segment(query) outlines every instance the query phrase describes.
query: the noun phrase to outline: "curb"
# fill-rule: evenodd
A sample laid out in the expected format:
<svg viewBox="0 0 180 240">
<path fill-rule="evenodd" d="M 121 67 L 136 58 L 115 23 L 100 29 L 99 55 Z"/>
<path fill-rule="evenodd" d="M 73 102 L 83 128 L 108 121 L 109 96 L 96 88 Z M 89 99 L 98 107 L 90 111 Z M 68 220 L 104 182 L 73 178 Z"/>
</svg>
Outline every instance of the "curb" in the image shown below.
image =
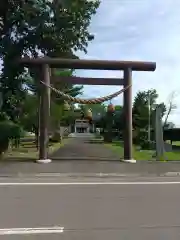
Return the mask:
<svg viewBox="0 0 180 240">
<path fill-rule="evenodd" d="M 70 178 L 123 178 L 128 177 L 132 178 L 139 177 L 180 177 L 180 172 L 167 172 L 165 173 L 128 173 L 124 174 L 116 173 L 35 173 L 25 174 L 21 173 L 7 174 L 0 174 L 0 178 L 41 178 L 45 177 L 44 178 L 58 177 L 63 178 L 69 177 Z"/>
<path fill-rule="evenodd" d="M 121 162 L 121 159 L 113 158 L 109 159 L 111 158 L 103 157 L 99 158 L 95 157 L 52 157 L 51 159 L 55 161 L 59 161 L 57 160 L 62 161 L 98 161 L 96 162 L 100 161 L 115 162 Z"/>
<path fill-rule="evenodd" d="M 67 157 L 57 157 L 49 156 L 52 161 L 57 161 L 61 162 L 62 161 L 84 161 L 101 162 L 110 162 L 108 163 L 115 162 L 124 163 L 129 164 L 129 162 L 125 162 L 127 161 L 120 158 L 110 158 L 112 159 L 105 157 L 98 158 L 96 157 L 73 157 L 75 156 Z M 15 162 L 20 163 L 24 162 L 25 163 L 36 163 L 37 159 L 38 158 L 27 158 L 21 157 L 23 158 L 19 158 L 13 157 L 15 158 L 8 157 L 7 158 L 1 159 L 0 162 L 1 163 Z M 169 163 L 176 164 L 180 164 L 180 160 L 168 160 L 164 161 L 150 160 L 136 160 L 136 164 L 164 164 L 164 165 Z"/>
</svg>

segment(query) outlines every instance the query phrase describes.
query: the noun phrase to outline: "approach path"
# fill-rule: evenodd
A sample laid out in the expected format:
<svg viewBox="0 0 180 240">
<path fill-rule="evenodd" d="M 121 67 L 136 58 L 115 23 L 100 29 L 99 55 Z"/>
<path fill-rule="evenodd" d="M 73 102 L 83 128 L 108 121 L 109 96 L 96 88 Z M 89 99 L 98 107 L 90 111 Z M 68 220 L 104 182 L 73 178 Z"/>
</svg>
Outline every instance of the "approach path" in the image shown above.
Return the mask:
<svg viewBox="0 0 180 240">
<path fill-rule="evenodd" d="M 51 156 L 52 159 L 58 159 L 67 160 L 65 159 L 74 160 L 101 160 L 118 160 L 121 158 L 109 148 L 105 146 L 100 141 L 96 141 L 92 139 L 89 137 L 76 137 L 78 138 L 73 138 L 66 144 L 58 150 L 53 154 Z"/>
</svg>

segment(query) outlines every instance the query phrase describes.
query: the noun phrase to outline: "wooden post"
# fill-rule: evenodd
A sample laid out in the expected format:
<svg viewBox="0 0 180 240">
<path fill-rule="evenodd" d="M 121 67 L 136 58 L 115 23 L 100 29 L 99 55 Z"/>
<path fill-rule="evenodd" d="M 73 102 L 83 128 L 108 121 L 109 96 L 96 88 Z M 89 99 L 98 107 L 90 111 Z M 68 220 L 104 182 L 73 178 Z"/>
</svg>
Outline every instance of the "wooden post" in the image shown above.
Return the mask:
<svg viewBox="0 0 180 240">
<path fill-rule="evenodd" d="M 124 129 L 124 160 L 133 160 L 132 157 L 132 87 L 129 87 L 124 93 L 124 126 L 125 124 Z M 124 70 L 124 88 L 132 84 L 132 71 L 130 68 L 126 68 L 128 69 Z"/>
<path fill-rule="evenodd" d="M 39 145 L 40 143 L 39 152 L 39 160 L 37 160 L 37 162 L 42 163 L 48 163 L 52 161 L 49 159 L 48 158 L 48 153 L 49 137 L 48 130 L 50 111 L 50 89 L 45 86 L 46 85 L 40 84 L 41 85 L 40 90 L 40 95 L 41 93 L 40 100 L 40 122 L 39 120 L 40 126 L 40 134 Z M 41 80 L 45 83 L 49 85 L 50 83 L 49 67 L 46 63 L 45 65 L 42 65 L 42 78 Z"/>
</svg>

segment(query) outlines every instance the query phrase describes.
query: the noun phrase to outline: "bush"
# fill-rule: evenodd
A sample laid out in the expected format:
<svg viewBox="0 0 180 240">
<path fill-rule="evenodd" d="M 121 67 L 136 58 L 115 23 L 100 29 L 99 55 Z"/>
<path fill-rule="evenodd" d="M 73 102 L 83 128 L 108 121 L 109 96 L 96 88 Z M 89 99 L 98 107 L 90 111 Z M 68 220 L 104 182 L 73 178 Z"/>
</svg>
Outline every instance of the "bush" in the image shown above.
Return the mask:
<svg viewBox="0 0 180 240">
<path fill-rule="evenodd" d="M 2 154 L 8 150 L 9 143 L 9 139 L 7 138 L 3 138 L 5 139 L 0 138 L 0 158 Z"/>
<path fill-rule="evenodd" d="M 141 148 L 141 149 L 145 150 L 149 149 L 147 150 L 154 150 L 155 148 L 155 142 L 150 141 L 146 140 L 144 141 L 143 141 L 139 144 Z"/>
<path fill-rule="evenodd" d="M 138 134 L 138 130 L 133 130 L 133 135 L 132 133 L 133 137 L 132 135 L 133 140 L 133 144 L 138 145 L 139 141 Z"/>
<path fill-rule="evenodd" d="M 108 143 L 112 143 L 113 135 L 112 137 L 112 132 L 108 131 L 110 132 L 106 131 L 104 134 L 104 142 Z"/>
<path fill-rule="evenodd" d="M 55 142 L 53 143 L 60 142 L 61 142 L 62 138 L 59 131 L 55 131 L 57 132 L 54 132 L 52 137 L 50 138 L 50 142 Z"/>
<path fill-rule="evenodd" d="M 15 144 L 18 145 L 20 141 L 20 139 L 23 134 L 22 128 L 18 125 L 12 122 L 7 120 L 8 121 L 4 121 L 0 122 L 0 155 L 2 155 L 2 153 L 7 151 L 8 149 L 9 144 L 10 140 L 16 141 L 15 142 Z"/>
<path fill-rule="evenodd" d="M 133 131 L 133 143 L 137 145 L 142 145 L 140 144 L 148 140 L 147 138 L 148 134 L 146 130 L 142 129 L 137 129 Z"/>
<path fill-rule="evenodd" d="M 133 131 L 133 144 L 138 145 L 142 148 L 140 149 L 146 149 L 153 150 L 155 147 L 155 142 L 151 141 L 148 140 L 148 134 L 147 130 L 141 129 L 137 129 Z"/>
</svg>

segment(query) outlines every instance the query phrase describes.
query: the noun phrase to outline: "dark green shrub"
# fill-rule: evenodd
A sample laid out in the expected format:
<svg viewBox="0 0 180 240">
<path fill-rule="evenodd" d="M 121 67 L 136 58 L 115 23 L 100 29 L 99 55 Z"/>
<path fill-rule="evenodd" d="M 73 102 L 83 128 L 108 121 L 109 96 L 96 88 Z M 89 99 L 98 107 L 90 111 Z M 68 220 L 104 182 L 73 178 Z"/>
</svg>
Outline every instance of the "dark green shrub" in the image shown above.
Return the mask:
<svg viewBox="0 0 180 240">
<path fill-rule="evenodd" d="M 113 140 L 112 133 L 111 131 L 107 131 L 105 132 L 103 138 L 104 136 L 104 142 L 108 143 L 112 143 L 112 138 Z"/>
<path fill-rule="evenodd" d="M 20 142 L 20 139 L 23 134 L 22 128 L 19 125 L 7 120 L 5 121 L 0 122 L 0 155 L 2 155 L 2 153 L 7 151 L 8 149 L 9 143 L 10 141 L 14 141 L 17 147 Z"/>
<path fill-rule="evenodd" d="M 144 141 L 143 141 L 139 144 L 141 148 L 141 149 L 146 150 L 154 150 L 155 148 L 155 142 L 150 141 L 146 140 Z"/>
<path fill-rule="evenodd" d="M 54 132 L 52 137 L 50 138 L 50 142 L 55 142 L 53 143 L 60 142 L 61 142 L 61 136 L 59 132 L 59 131 L 55 132 Z"/>
<path fill-rule="evenodd" d="M 0 156 L 1 158 L 2 153 L 6 152 L 8 149 L 9 143 L 9 139 L 7 138 L 3 138 L 5 139 L 0 138 Z"/>
<path fill-rule="evenodd" d="M 151 150 L 155 149 L 155 142 L 151 141 L 148 140 L 148 131 L 143 129 L 137 129 L 133 131 L 133 144 L 138 145 L 142 148 L 140 149 L 146 149 Z M 152 138 L 152 135 L 151 136 Z"/>
<path fill-rule="evenodd" d="M 137 129 L 133 131 L 133 143 L 136 145 L 142 145 L 140 144 L 148 140 L 148 135 L 147 130 L 141 129 Z"/>
</svg>

